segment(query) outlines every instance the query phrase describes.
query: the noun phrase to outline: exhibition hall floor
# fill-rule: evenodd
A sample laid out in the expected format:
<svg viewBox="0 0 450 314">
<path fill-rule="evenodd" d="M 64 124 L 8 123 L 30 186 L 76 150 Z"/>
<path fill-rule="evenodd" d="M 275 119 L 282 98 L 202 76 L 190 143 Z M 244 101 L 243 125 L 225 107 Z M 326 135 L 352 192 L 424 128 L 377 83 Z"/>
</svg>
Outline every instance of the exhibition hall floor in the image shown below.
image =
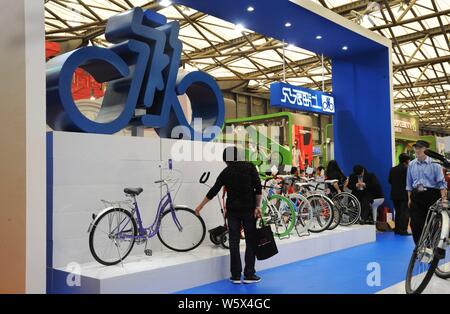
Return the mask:
<svg viewBox="0 0 450 314">
<path fill-rule="evenodd" d="M 224 280 L 179 292 L 185 294 L 316 294 L 366 294 L 381 293 L 404 294 L 404 282 L 406 271 L 413 245 L 412 237 L 397 236 L 393 232 L 387 233 L 377 233 L 377 241 L 375 242 L 344 250 L 258 272 L 262 279 L 261 283 L 250 285 L 236 285 Z M 424 293 L 450 293 L 450 281 L 445 281 L 434 276 Z M 368 284 L 368 276 L 370 281 L 374 270 L 373 263 L 378 263 L 380 271 L 380 285 L 373 286 Z"/>
</svg>

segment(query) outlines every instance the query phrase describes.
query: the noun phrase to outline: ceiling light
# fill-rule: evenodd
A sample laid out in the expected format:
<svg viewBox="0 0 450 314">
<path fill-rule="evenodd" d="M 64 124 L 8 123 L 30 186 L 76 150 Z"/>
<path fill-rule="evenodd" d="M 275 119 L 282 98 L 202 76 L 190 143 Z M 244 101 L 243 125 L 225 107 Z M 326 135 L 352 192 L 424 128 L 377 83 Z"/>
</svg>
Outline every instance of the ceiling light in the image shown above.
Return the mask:
<svg viewBox="0 0 450 314">
<path fill-rule="evenodd" d="M 253 12 L 254 11 L 254 7 L 250 6 L 247 8 L 248 13 L 249 12 Z"/>
<path fill-rule="evenodd" d="M 168 0 L 161 0 L 159 3 L 160 5 L 164 7 L 168 7 L 168 6 L 172 5 L 172 1 Z"/>
<path fill-rule="evenodd" d="M 321 35 L 317 35 L 316 38 L 318 40 L 322 39 L 322 36 Z"/>
<path fill-rule="evenodd" d="M 290 22 L 286 22 L 285 25 L 285 27 L 291 27 L 292 25 Z"/>
<path fill-rule="evenodd" d="M 344 51 L 348 50 L 348 47 L 347 46 L 343 46 L 342 49 L 342 50 L 346 50 Z"/>
</svg>

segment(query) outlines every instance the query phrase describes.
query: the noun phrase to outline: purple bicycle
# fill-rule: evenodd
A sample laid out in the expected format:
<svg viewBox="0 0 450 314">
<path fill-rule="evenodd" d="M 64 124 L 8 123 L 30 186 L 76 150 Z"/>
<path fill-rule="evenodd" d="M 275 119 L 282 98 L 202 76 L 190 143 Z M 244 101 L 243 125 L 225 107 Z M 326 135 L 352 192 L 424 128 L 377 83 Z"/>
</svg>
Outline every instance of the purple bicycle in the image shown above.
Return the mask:
<svg viewBox="0 0 450 314">
<path fill-rule="evenodd" d="M 155 219 L 152 225 L 148 229 L 144 227 L 136 198 L 143 192 L 143 188 L 127 188 L 123 191 L 129 199 L 125 202 L 112 202 L 102 201 L 110 206 L 106 208 L 98 215 L 93 215 L 93 221 L 89 228 L 89 245 L 91 253 L 96 261 L 107 266 L 115 265 L 123 261 L 130 253 L 135 243 L 139 245 L 145 244 L 145 254 L 151 257 L 152 251 L 147 248 L 148 239 L 157 235 L 162 244 L 173 251 L 186 252 L 197 248 L 205 238 L 206 230 L 205 224 L 202 218 L 196 215 L 194 211 L 185 206 L 173 204 L 170 188 L 167 179 L 154 182 L 166 188 L 166 194 L 160 201 Z"/>
</svg>

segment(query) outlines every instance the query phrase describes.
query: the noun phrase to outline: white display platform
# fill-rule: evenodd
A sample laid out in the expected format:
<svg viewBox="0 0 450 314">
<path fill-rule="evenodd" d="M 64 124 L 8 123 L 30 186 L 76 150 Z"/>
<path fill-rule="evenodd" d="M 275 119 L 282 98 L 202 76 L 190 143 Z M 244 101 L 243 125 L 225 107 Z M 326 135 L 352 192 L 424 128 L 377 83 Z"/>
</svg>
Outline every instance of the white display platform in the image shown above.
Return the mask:
<svg viewBox="0 0 450 314">
<path fill-rule="evenodd" d="M 191 252 L 185 253 L 177 253 L 164 249 L 150 257 L 144 256 L 142 246 L 138 247 L 142 254 L 131 256 L 124 261 L 123 265 L 105 267 L 95 262 L 82 264 L 77 271 L 80 276 L 78 281 L 80 285 L 71 287 L 67 283 L 77 282 L 77 277 L 67 272 L 66 267 L 54 269 L 52 279 L 53 293 L 99 293 L 103 294 L 124 293 L 171 293 L 224 279 L 229 277 L 229 255 L 228 251 L 214 245 L 206 238 L 203 246 Z M 278 240 L 279 254 L 265 261 L 257 261 L 256 267 L 258 271 L 314 257 L 376 241 L 376 231 L 374 226 L 364 226 L 357 225 L 350 227 L 339 227 L 334 230 L 299 238 L 297 235 L 293 235 L 288 239 Z M 241 255 L 244 262 L 244 245 L 242 240 Z"/>
</svg>

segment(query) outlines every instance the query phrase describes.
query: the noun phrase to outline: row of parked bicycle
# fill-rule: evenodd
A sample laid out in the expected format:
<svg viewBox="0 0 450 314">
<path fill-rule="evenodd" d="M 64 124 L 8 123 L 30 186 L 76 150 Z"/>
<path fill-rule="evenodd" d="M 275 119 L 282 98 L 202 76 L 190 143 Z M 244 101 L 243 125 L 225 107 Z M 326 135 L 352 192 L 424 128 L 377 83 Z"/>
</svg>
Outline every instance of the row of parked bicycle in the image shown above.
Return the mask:
<svg viewBox="0 0 450 314">
<path fill-rule="evenodd" d="M 123 261 L 130 253 L 135 245 L 145 245 L 144 252 L 147 256 L 152 256 L 152 250 L 148 248 L 148 239 L 157 236 L 163 245 L 174 251 L 181 252 L 186 252 L 194 249 L 201 245 L 205 237 L 206 229 L 205 223 L 201 217 L 196 215 L 194 211 L 186 206 L 173 204 L 173 200 L 179 190 L 181 179 L 170 176 L 154 183 L 162 185 L 164 193 L 159 204 L 152 224 L 148 227 L 144 224 L 138 204 L 137 197 L 143 192 L 143 188 L 127 188 L 123 190 L 128 199 L 124 201 L 104 201 L 105 207 L 101 212 L 92 215 L 92 221 L 88 229 L 89 237 L 89 248 L 95 260 L 104 265 L 108 266 L 115 265 Z M 288 238 L 294 229 L 301 236 L 333 229 L 340 225 L 349 226 L 358 221 L 361 209 L 358 199 L 349 193 L 333 193 L 326 187 L 335 181 L 314 182 L 305 178 L 296 178 L 292 176 L 264 177 L 262 216 L 260 220 L 260 225 L 270 225 L 275 235 L 281 239 Z M 210 231 L 210 238 L 213 243 L 228 248 L 228 234 L 226 223 Z M 209 174 L 205 173 L 199 181 L 207 186 Z M 224 197 L 219 198 L 220 207 L 224 213 Z M 170 169 L 171 175 L 180 172 Z M 170 193 L 175 188 L 175 194 Z"/>
<path fill-rule="evenodd" d="M 290 175 L 271 177 L 263 177 L 262 214 L 260 225 L 269 225 L 279 239 L 289 238 L 294 229 L 299 237 L 334 229 L 339 225 L 346 226 L 352 225 L 359 221 L 361 210 L 361 205 L 355 196 L 348 192 L 334 193 L 332 186 L 337 180 L 316 181 L 309 178 L 301 178 Z M 217 245 L 228 248 L 228 235 L 226 225 L 210 230 L 210 240 Z M 223 209 L 224 195 L 219 203 Z"/>
</svg>

